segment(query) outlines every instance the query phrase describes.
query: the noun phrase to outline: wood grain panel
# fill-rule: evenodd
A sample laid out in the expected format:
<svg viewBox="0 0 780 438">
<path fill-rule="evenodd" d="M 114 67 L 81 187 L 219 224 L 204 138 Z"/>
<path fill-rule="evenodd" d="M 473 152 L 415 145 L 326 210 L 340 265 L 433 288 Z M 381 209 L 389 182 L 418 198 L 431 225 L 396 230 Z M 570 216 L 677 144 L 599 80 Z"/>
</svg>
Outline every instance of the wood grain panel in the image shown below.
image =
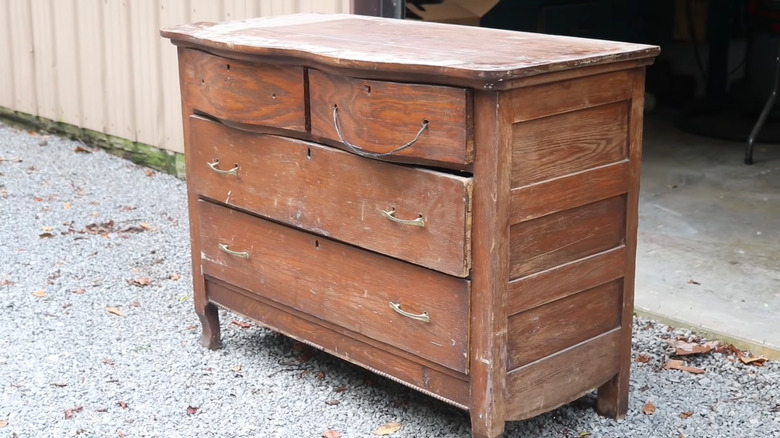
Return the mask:
<svg viewBox="0 0 780 438">
<path fill-rule="evenodd" d="M 633 70 L 624 70 L 609 73 L 568 80 L 516 89 L 509 92 L 509 97 L 512 103 L 514 119 L 515 123 L 606 104 L 631 99 L 633 84 Z"/>
<path fill-rule="evenodd" d="M 346 141 L 372 153 L 387 153 L 413 140 L 421 128 L 424 120 L 429 122 L 428 127 L 412 147 L 381 159 L 414 161 L 419 160 L 459 164 L 467 164 L 473 160 L 471 124 L 468 111 L 469 99 L 467 90 L 459 88 L 355 79 L 341 75 L 329 75 L 316 70 L 309 70 L 309 76 L 312 134 L 333 141 L 338 146 L 344 148 L 334 126 L 333 105 L 337 105 L 340 131 Z"/>
<path fill-rule="evenodd" d="M 608 164 L 627 159 L 628 144 L 628 103 L 623 101 L 514 124 L 513 129 L 512 173 L 512 187 L 518 187 Z"/>
<path fill-rule="evenodd" d="M 625 246 L 621 246 L 543 271 L 513 280 L 508 284 L 507 313 L 511 315 L 542 305 L 597 286 L 619 278 L 623 276 L 626 253 Z"/>
<path fill-rule="evenodd" d="M 510 397 L 507 403 L 507 420 L 522 420 L 549 411 L 583 396 L 608 380 L 617 372 L 619 365 L 619 344 L 621 329 L 615 329 L 577 345 L 512 371 L 507 375 L 507 393 Z"/>
<path fill-rule="evenodd" d="M 509 318 L 507 343 L 508 369 L 511 370 L 532 362 L 620 326 L 622 309 L 622 289 L 620 279 L 523 312 Z"/>
<path fill-rule="evenodd" d="M 469 296 L 470 282 L 349 246 L 326 238 L 302 232 L 201 200 L 198 204 L 203 274 L 219 278 L 301 311 L 397 347 L 461 372 L 467 371 Z M 427 323 L 403 316 L 391 309 L 390 302 L 400 304 L 403 310 L 415 314 L 427 313 L 431 321 Z M 218 248 L 220 243 L 232 250 L 249 252 L 248 259 L 227 254 Z"/>
<path fill-rule="evenodd" d="M 514 224 L 546 215 L 555 212 L 573 208 L 622 194 L 627 192 L 629 188 L 630 171 L 628 161 L 623 161 L 618 163 L 609 165 L 522 187 L 514 188 L 511 194 L 510 223 Z"/>
<path fill-rule="evenodd" d="M 191 133 L 195 146 L 188 158 L 194 162 L 190 188 L 201 195 L 285 223 L 449 274 L 464 277 L 468 275 L 470 266 L 471 179 L 444 173 L 364 159 L 351 154 L 317 144 L 276 136 L 249 134 L 193 115 L 191 119 Z M 393 210 L 399 219 L 415 220 L 422 215 L 424 227 L 401 224 L 392 221 L 381 213 Z M 236 176 L 218 174 L 206 166 L 218 158 L 222 168 L 241 167 Z"/>
<path fill-rule="evenodd" d="M 382 344 L 359 334 L 310 316 L 248 292 L 227 286 L 217 280 L 206 280 L 206 287 L 208 299 L 232 311 L 240 310 L 242 314 L 272 329 L 298 340 L 312 345 L 338 357 L 366 368 L 390 379 L 467 410 L 469 393 L 466 375 L 457 374 L 432 362 L 425 361 L 411 355 L 407 351 Z"/>
<path fill-rule="evenodd" d="M 184 50 L 179 60 L 183 66 L 181 79 L 183 92 L 190 105 L 196 110 L 220 119 L 240 123 L 253 124 L 300 131 L 305 130 L 304 87 L 303 67 L 297 66 L 285 66 L 269 64 L 258 64 L 220 57 L 196 50 Z"/>
<path fill-rule="evenodd" d="M 619 196 L 513 225 L 510 230 L 510 278 L 516 278 L 547 269 L 618 246 L 624 243 L 625 229 L 626 201 L 625 196 Z"/>
</svg>

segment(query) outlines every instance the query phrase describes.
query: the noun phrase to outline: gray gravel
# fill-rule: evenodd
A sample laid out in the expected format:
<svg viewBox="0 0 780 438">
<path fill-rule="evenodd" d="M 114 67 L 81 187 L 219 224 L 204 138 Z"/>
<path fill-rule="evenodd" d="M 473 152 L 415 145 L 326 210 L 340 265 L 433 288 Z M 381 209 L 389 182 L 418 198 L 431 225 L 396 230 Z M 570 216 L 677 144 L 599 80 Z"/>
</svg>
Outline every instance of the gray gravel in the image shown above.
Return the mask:
<svg viewBox="0 0 780 438">
<path fill-rule="evenodd" d="M 32 134 L 0 125 L 0 266 L 0 437 L 319 437 L 328 430 L 339 431 L 342 437 L 367 437 L 383 423 L 398 422 L 403 426 L 393 437 L 470 437 L 468 414 L 253 324 L 244 329 L 241 318 L 222 311 L 223 349 L 211 352 L 198 346 L 199 326 L 192 307 L 188 230 L 184 182 L 98 151 L 77 153 L 78 142 Z M 531 421 L 508 423 L 506 437 L 780 437 L 780 367 L 776 361 L 761 367 L 743 365 L 727 354 L 708 354 L 686 361 L 707 371 L 699 375 L 662 369 L 669 357 L 667 338 L 694 338 L 689 332 L 636 318 L 633 354 L 650 360 L 632 363 L 630 412 L 625 420 L 613 421 L 595 415 L 593 394 Z M 648 401 L 657 408 L 651 416 L 641 410 Z M 113 306 L 123 317 L 106 311 Z"/>
</svg>

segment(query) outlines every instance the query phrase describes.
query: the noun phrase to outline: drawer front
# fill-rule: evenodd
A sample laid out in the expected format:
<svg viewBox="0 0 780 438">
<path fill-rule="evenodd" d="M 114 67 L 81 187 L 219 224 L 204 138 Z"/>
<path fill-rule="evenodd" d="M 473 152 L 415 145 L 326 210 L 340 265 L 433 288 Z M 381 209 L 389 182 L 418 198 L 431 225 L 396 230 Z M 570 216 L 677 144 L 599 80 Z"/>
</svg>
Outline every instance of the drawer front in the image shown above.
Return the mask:
<svg viewBox="0 0 780 438">
<path fill-rule="evenodd" d="M 336 75 L 329 75 L 316 70 L 309 70 L 309 85 L 312 134 L 333 141 L 344 146 L 345 142 L 370 153 L 387 154 L 410 142 L 415 142 L 404 150 L 379 158 L 396 161 L 449 163 L 462 166 L 473 161 L 473 141 L 469 107 L 470 95 L 466 89 L 450 87 L 365 80 Z M 427 120 L 427 128 L 421 129 Z M 334 104 L 337 108 L 334 118 Z"/>
<path fill-rule="evenodd" d="M 452 275 L 466 277 L 470 267 L 470 203 L 472 179 L 449 174 L 366 159 L 332 148 L 289 138 L 244 132 L 195 116 L 191 120 L 191 166 L 190 189 L 202 196 L 255 213 L 262 216 Z"/>
<path fill-rule="evenodd" d="M 196 111 L 208 114 L 216 118 L 234 122 L 301 131 L 305 130 L 305 101 L 303 68 L 299 66 L 286 66 L 266 64 L 259 64 L 224 58 L 193 49 L 182 49 L 180 56 L 181 85 L 184 99 Z"/>
<path fill-rule="evenodd" d="M 394 346 L 461 372 L 466 372 L 470 282 L 339 243 L 332 240 L 293 229 L 205 201 L 199 201 L 201 258 L 203 274 L 220 279 L 311 315 Z M 411 316 L 404 316 L 399 312 L 409 312 Z M 392 305 L 399 306 L 399 311 L 393 310 Z M 423 313 L 430 319 L 423 322 Z"/>
</svg>

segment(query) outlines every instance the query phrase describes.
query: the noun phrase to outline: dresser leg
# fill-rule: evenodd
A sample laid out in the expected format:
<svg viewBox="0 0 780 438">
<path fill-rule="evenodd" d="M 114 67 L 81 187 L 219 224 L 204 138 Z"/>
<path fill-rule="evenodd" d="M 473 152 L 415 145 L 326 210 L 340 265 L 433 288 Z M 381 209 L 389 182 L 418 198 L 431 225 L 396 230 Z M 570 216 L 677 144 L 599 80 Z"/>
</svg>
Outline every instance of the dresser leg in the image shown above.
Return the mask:
<svg viewBox="0 0 780 438">
<path fill-rule="evenodd" d="M 486 424 L 478 418 L 474 418 L 476 414 L 472 412 L 471 416 L 472 434 L 472 438 L 496 438 L 503 437 L 504 431 L 504 423 L 503 421 L 492 424 Z"/>
<path fill-rule="evenodd" d="M 600 414 L 607 417 L 618 419 L 625 417 L 628 409 L 629 381 L 629 373 L 627 371 L 619 373 L 598 389 L 596 410 Z"/>
<path fill-rule="evenodd" d="M 196 308 L 196 312 L 200 320 L 202 327 L 202 332 L 200 340 L 200 344 L 204 347 L 214 350 L 220 348 L 220 330 L 218 309 L 213 303 L 207 303 L 202 310 Z"/>
</svg>

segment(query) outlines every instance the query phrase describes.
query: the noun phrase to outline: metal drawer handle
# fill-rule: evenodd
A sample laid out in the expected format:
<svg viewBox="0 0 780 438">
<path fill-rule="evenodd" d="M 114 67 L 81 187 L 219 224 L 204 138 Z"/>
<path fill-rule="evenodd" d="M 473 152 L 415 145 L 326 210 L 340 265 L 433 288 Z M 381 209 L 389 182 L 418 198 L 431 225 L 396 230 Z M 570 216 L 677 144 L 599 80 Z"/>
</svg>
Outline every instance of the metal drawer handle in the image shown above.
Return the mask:
<svg viewBox="0 0 780 438">
<path fill-rule="evenodd" d="M 423 119 L 422 126 L 414 138 L 409 142 L 387 153 L 375 153 L 366 151 L 359 147 L 349 142 L 344 138 L 340 128 L 338 113 L 338 107 L 334 103 L 333 108 L 333 121 L 336 132 L 341 142 L 357 155 L 370 158 L 377 158 L 392 155 L 402 151 L 414 145 L 420 138 L 423 133 L 428 129 L 429 121 Z"/>
<path fill-rule="evenodd" d="M 401 304 L 390 302 L 389 304 L 392 309 L 398 313 L 406 317 L 423 322 L 428 323 L 430 322 L 430 318 L 427 312 L 420 314 L 413 314 L 405 311 L 401 309 Z"/>
<path fill-rule="evenodd" d="M 215 160 L 214 162 L 210 163 L 206 163 L 210 169 L 219 174 L 228 175 L 238 175 L 239 166 L 237 164 L 231 169 L 227 170 L 223 170 L 216 168 L 219 164 L 219 160 Z"/>
<path fill-rule="evenodd" d="M 400 224 L 413 226 L 424 227 L 425 223 L 424 217 L 420 214 L 418 218 L 412 220 L 400 219 L 394 216 L 396 212 L 395 209 L 388 211 L 383 210 L 379 209 L 383 216 L 392 221 Z"/>
<path fill-rule="evenodd" d="M 227 245 L 223 244 L 218 244 L 219 248 L 224 252 L 230 255 L 240 257 L 245 259 L 249 259 L 251 257 L 250 256 L 249 252 L 245 251 L 241 251 L 241 252 L 230 250 Z"/>
</svg>

